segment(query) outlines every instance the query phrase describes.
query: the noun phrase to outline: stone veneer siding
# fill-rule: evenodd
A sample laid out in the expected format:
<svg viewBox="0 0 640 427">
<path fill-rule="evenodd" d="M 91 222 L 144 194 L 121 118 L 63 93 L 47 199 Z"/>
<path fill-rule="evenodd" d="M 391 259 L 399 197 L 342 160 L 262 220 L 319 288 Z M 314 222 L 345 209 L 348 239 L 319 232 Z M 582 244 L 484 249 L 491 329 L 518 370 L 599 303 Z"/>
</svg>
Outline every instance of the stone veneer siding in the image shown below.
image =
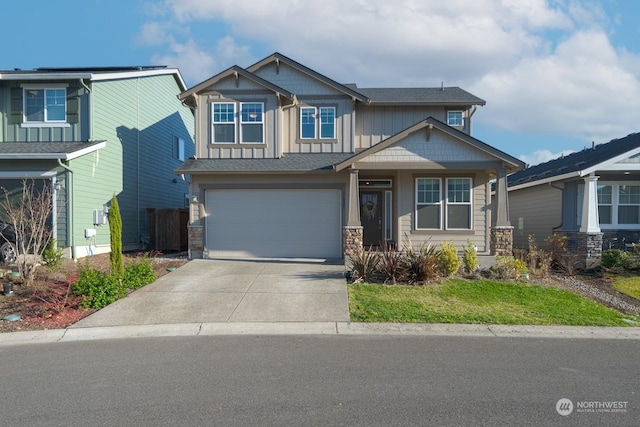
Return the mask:
<svg viewBox="0 0 640 427">
<path fill-rule="evenodd" d="M 580 263 L 582 268 L 592 268 L 600 265 L 602 256 L 603 233 L 589 233 L 579 232 L 577 235 L 577 250 Z"/>
<path fill-rule="evenodd" d="M 344 240 L 343 247 L 345 262 L 348 261 L 349 256 L 356 254 L 363 250 L 363 226 L 345 226 L 343 230 L 343 236 Z"/>
<path fill-rule="evenodd" d="M 490 251 L 492 255 L 503 256 L 513 256 L 513 226 L 496 226 L 491 229 L 490 238 Z"/>
<path fill-rule="evenodd" d="M 203 230 L 203 226 L 188 225 L 188 244 L 190 259 L 199 259 L 203 258 L 204 243 Z"/>
</svg>

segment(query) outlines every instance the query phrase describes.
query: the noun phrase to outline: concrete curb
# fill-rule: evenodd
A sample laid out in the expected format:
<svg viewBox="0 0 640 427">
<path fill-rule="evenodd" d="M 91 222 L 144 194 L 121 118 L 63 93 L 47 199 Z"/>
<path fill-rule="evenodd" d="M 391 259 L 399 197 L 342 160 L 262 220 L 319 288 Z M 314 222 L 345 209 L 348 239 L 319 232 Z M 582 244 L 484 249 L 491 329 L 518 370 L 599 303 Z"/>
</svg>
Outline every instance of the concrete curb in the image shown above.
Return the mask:
<svg viewBox="0 0 640 427">
<path fill-rule="evenodd" d="M 623 339 L 640 340 L 640 327 L 577 327 L 555 326 L 498 325 L 369 323 L 337 322 L 240 322 L 238 323 L 188 323 L 79 328 L 4 333 L 0 334 L 0 346 L 73 342 L 93 340 L 136 338 L 145 337 L 253 335 L 378 335 L 476 337 L 501 338 L 554 338 L 577 339 Z"/>
</svg>

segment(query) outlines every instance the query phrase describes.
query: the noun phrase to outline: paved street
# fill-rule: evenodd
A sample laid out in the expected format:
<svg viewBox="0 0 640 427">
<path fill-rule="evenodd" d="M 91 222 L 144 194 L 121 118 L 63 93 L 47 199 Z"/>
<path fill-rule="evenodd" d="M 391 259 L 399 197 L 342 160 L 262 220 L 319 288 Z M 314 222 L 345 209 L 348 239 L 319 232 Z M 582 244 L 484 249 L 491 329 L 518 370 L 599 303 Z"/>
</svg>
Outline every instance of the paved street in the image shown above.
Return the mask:
<svg viewBox="0 0 640 427">
<path fill-rule="evenodd" d="M 124 425 L 319 425 L 486 425 L 490 426 L 509 425 L 636 425 L 640 415 L 640 392 L 636 375 L 640 370 L 640 341 L 636 340 L 372 335 L 317 335 L 313 336 L 199 336 L 65 342 L 0 347 L 2 424 L 11 426 Z M 626 412 L 578 412 L 578 405 L 623 402 Z M 569 416 L 560 416 L 555 406 L 562 397 L 570 399 L 575 408 Z"/>
</svg>

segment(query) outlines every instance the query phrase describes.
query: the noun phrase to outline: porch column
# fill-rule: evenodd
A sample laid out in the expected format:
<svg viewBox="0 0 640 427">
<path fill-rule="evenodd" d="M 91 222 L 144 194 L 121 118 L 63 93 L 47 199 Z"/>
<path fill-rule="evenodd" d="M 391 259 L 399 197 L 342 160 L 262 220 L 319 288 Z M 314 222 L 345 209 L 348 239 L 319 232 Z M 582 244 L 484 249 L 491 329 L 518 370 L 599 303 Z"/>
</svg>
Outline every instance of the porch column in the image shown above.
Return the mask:
<svg viewBox="0 0 640 427">
<path fill-rule="evenodd" d="M 363 228 L 360 221 L 359 190 L 358 187 L 358 169 L 350 168 L 349 187 L 347 198 L 348 210 L 347 224 L 343 230 L 343 253 L 345 260 L 345 264 L 348 264 L 349 257 L 359 253 L 363 250 Z"/>
<path fill-rule="evenodd" d="M 492 218 L 492 224 L 490 236 L 490 250 L 492 255 L 511 256 L 513 247 L 513 227 L 510 222 L 508 204 L 507 177 L 507 169 L 503 165 L 497 172 L 496 188 L 493 207 Z"/>
<path fill-rule="evenodd" d="M 204 215 L 204 206 L 199 186 L 192 184 L 190 185 L 189 222 L 187 226 L 188 232 L 188 259 L 202 259 L 204 256 L 204 228 L 202 223 L 202 219 Z"/>
<path fill-rule="evenodd" d="M 583 179 L 585 180 L 582 210 L 582 216 L 581 223 L 577 238 L 577 249 L 581 267 L 589 269 L 600 264 L 602 256 L 602 242 L 603 234 L 599 226 L 599 220 L 597 198 L 597 181 L 599 177 L 592 173 Z"/>
</svg>

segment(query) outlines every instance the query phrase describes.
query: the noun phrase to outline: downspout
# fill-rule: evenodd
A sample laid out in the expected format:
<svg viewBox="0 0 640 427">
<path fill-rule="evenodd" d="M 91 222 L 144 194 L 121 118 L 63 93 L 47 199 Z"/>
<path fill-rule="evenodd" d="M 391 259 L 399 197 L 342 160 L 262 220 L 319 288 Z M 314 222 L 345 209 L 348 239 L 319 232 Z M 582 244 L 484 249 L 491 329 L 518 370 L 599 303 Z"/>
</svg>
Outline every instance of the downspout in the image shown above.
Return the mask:
<svg viewBox="0 0 640 427">
<path fill-rule="evenodd" d="M 280 141 L 277 142 L 277 146 L 276 153 L 277 158 L 281 158 L 283 155 L 283 150 L 284 138 L 283 136 L 285 132 L 284 127 L 284 117 L 285 109 L 288 110 L 297 107 L 299 104 L 296 96 L 294 95 L 292 104 L 288 106 L 280 106 L 279 111 L 280 109 L 280 117 L 279 121 L 280 131 Z M 278 104 L 281 105 L 280 99 Z"/>
<path fill-rule="evenodd" d="M 76 258 L 75 250 L 74 231 L 73 214 L 74 204 L 72 203 L 73 193 L 73 170 L 63 163 L 61 159 L 57 159 L 58 165 L 64 169 L 68 172 L 67 199 L 67 206 L 71 208 L 67 210 L 67 217 L 68 221 L 67 230 L 67 240 L 69 245 L 71 249 L 71 258 L 75 260 Z"/>
<path fill-rule="evenodd" d="M 563 207 L 562 198 L 561 201 L 561 222 L 558 226 L 554 227 L 552 227 L 552 231 L 554 232 L 559 229 L 562 229 L 563 225 L 562 219 L 564 218 L 563 213 Z M 564 188 L 563 188 L 556 186 L 551 182 L 549 182 L 549 187 L 559 190 L 563 195 L 564 191 Z"/>
<path fill-rule="evenodd" d="M 138 237 L 136 245 L 139 243 L 141 234 L 140 225 L 140 107 L 139 84 L 140 79 L 139 76 L 136 80 L 136 146 L 137 150 L 136 163 L 136 222 L 137 226 L 136 229 L 136 233 Z M 124 181 L 122 184 L 124 191 Z"/>
</svg>

